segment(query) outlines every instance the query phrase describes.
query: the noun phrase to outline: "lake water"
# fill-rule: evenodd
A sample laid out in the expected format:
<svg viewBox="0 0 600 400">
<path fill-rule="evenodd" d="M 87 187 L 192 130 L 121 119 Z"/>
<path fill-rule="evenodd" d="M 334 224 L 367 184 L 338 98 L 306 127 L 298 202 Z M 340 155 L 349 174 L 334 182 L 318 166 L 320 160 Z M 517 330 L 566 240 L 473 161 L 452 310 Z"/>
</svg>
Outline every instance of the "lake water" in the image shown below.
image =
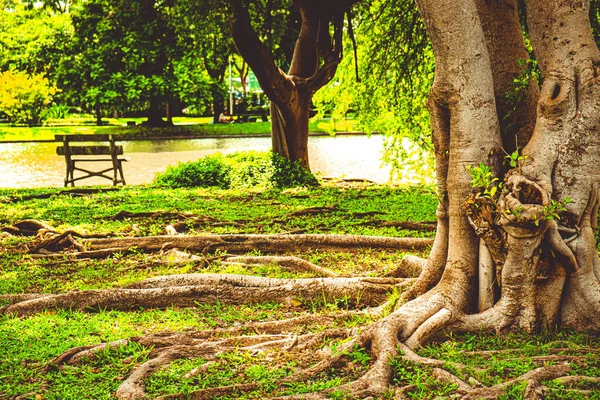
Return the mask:
<svg viewBox="0 0 600 400">
<path fill-rule="evenodd" d="M 164 172 L 169 165 L 195 160 L 216 152 L 227 153 L 250 150 L 267 151 L 271 146 L 271 139 L 267 137 L 253 138 L 233 138 L 170 140 L 149 140 L 120 142 L 124 147 L 124 156 L 131 160 L 123 164 L 126 184 L 139 184 L 150 183 L 158 172 Z M 383 135 L 374 135 L 368 137 L 362 136 L 337 136 L 333 137 L 311 136 L 309 140 L 309 153 L 311 170 L 329 178 L 349 178 L 366 179 L 381 183 L 388 183 L 390 168 L 380 162 L 383 145 Z M 48 187 L 62 187 L 66 168 L 63 156 L 56 155 L 57 143 L 0 143 L 0 188 Z M 79 186 L 112 184 L 109 180 L 98 178 L 89 178 L 75 183 Z M 93 170 L 101 163 L 93 163 Z"/>
</svg>

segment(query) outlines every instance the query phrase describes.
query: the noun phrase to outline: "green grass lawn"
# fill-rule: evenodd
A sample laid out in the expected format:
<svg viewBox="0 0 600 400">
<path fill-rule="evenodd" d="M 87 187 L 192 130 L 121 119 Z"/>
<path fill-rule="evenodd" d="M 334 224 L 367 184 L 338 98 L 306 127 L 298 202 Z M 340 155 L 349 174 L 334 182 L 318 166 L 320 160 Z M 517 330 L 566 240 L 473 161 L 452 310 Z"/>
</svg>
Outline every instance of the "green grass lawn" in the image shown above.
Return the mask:
<svg viewBox="0 0 600 400">
<path fill-rule="evenodd" d="M 0 190 L 0 226 L 12 224 L 23 219 L 37 219 L 61 231 L 72 230 L 82 233 L 112 233 L 119 236 L 143 236 L 164 234 L 166 225 L 178 222 L 177 212 L 187 212 L 205 218 L 206 223 L 192 226 L 189 233 L 334 233 L 391 236 L 415 236 L 432 237 L 433 233 L 398 228 L 384 222 L 434 220 L 437 200 L 431 190 L 420 188 L 401 188 L 360 184 L 328 185 L 322 187 L 273 190 L 174 189 L 148 186 L 131 186 L 89 194 L 52 189 Z M 111 399 L 123 379 L 149 357 L 150 349 L 133 342 L 104 351 L 80 365 L 61 368 L 44 368 L 49 361 L 70 348 L 167 331 L 178 332 L 213 331 L 252 322 L 263 322 L 314 315 L 333 316 L 348 309 L 345 301 L 300 302 L 296 305 L 282 304 L 257 299 L 249 304 L 234 306 L 220 303 L 200 304 L 192 308 L 142 309 L 128 312 L 101 310 L 91 312 L 51 310 L 29 317 L 0 316 L 0 398 L 87 399 Z M 34 258 L 25 250 L 38 240 L 2 235 L 0 239 L 0 294 L 37 293 L 63 293 L 75 290 L 115 288 L 147 278 L 170 274 L 198 273 L 249 274 L 260 276 L 293 278 L 315 276 L 310 273 L 291 272 L 275 265 L 251 267 L 221 263 L 222 253 L 202 255 L 202 262 L 164 263 L 161 255 L 133 251 L 100 259 Z M 249 389 L 217 397 L 221 399 L 243 398 L 252 399 L 307 393 L 343 384 L 364 374 L 372 363 L 368 350 L 357 346 L 348 353 L 352 365 L 325 371 L 305 381 L 282 383 L 284 379 L 315 363 L 313 356 L 279 350 L 256 353 L 237 350 L 221 355 L 209 363 L 203 357 L 180 360 L 155 372 L 145 381 L 146 391 L 151 397 L 180 393 L 184 396 L 200 389 L 234 384 L 249 385 Z M 503 338 L 492 335 L 447 335 L 418 352 L 421 356 L 443 360 L 449 370 L 464 381 L 495 385 L 543 365 L 553 365 L 556 356 L 570 357 L 571 375 L 600 377 L 599 341 L 595 335 L 556 331 L 533 337 L 518 333 Z M 378 251 L 364 249 L 357 252 L 288 252 L 343 275 L 380 277 L 396 267 L 406 252 Z M 456 385 L 433 378 L 431 369 L 396 358 L 389 360 L 394 370 L 393 387 L 406 387 L 406 398 L 417 399 L 449 398 L 456 391 Z M 583 381 L 576 385 L 550 381 L 543 383 L 551 389 L 545 399 L 600 399 L 600 383 Z M 297 333 L 320 332 L 326 329 L 361 329 L 373 321 L 366 315 L 351 314 L 322 323 L 297 327 Z M 156 212 L 155 216 L 113 220 L 109 218 L 122 210 L 133 212 Z M 502 399 L 522 399 L 524 394 L 525 384 L 511 384 Z M 343 341 L 324 338 L 322 345 L 335 350 Z M 341 389 L 331 394 L 332 399 L 349 399 Z M 320 212 L 301 212 L 314 207 L 322 207 Z M 382 398 L 394 399 L 391 391 Z"/>
<path fill-rule="evenodd" d="M 15 127 L 5 123 L 0 124 L 0 142 L 9 141 L 54 140 L 54 135 L 59 134 L 114 134 L 141 137 L 171 137 L 178 136 L 189 137 L 213 135 L 270 135 L 270 122 L 261 122 L 222 124 L 211 124 L 212 118 L 208 117 L 191 118 L 187 117 L 175 117 L 174 122 L 175 126 L 164 128 L 150 128 L 139 126 L 146 118 L 133 118 L 103 119 L 108 124 L 101 126 L 96 126 L 87 119 L 64 120 L 65 125 L 59 126 L 24 127 Z M 325 132 L 329 133 L 358 130 L 358 122 L 354 120 L 335 121 L 330 119 L 311 120 L 309 127 L 310 132 Z M 128 121 L 135 121 L 137 126 L 125 126 Z M 53 121 L 57 124 L 61 121 Z"/>
</svg>

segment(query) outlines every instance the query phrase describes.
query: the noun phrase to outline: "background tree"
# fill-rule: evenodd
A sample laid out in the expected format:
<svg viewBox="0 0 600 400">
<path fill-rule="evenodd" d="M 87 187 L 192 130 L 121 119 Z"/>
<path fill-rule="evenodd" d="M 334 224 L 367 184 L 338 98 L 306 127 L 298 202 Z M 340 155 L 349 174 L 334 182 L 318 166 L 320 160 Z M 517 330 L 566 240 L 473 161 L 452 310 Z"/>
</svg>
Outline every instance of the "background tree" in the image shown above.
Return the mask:
<svg viewBox="0 0 600 400">
<path fill-rule="evenodd" d="M 278 65 L 272 50 L 261 40 L 250 16 L 258 2 L 249 2 L 242 0 L 231 0 L 233 16 L 233 37 L 239 52 L 254 72 L 264 92 L 271 101 L 271 111 L 273 151 L 292 161 L 298 161 L 308 169 L 308 124 L 312 95 L 330 80 L 334 75 L 342 55 L 342 38 L 344 18 L 354 1 L 343 0 L 320 3 L 299 0 L 291 3 L 299 10 L 301 27 L 295 46 L 288 73 L 284 72 Z"/>
<path fill-rule="evenodd" d="M 167 114 L 168 103 L 173 101 L 175 96 L 173 92 L 177 79 L 174 74 L 176 62 L 181 59 L 183 53 L 170 22 L 172 8 L 170 4 L 152 1 L 132 2 L 125 0 L 117 2 L 107 2 L 103 0 L 96 0 L 85 3 L 72 13 L 76 39 L 68 56 L 63 58 L 60 74 L 61 86 L 71 88 L 72 97 L 80 95 L 80 102 L 90 104 L 96 111 L 98 119 L 101 115 L 101 108 L 109 106 L 121 109 L 132 108 L 137 109 L 144 107 L 147 111 L 149 125 L 158 126 L 170 123 L 161 118 Z"/>
<path fill-rule="evenodd" d="M 226 11 L 225 4 L 219 1 L 207 1 L 198 6 L 197 2 L 179 0 L 177 5 L 179 21 L 175 26 L 179 35 L 184 41 L 191 57 L 195 57 L 205 70 L 210 78 L 210 90 L 212 98 L 212 106 L 213 122 L 218 123 L 220 114 L 225 108 L 226 90 L 224 86 L 224 80 L 228 65 L 229 58 L 233 45 L 229 27 L 229 17 Z"/>
<path fill-rule="evenodd" d="M 408 174 L 415 170 L 422 172 L 433 169 L 432 147 L 428 113 L 425 106 L 428 92 L 433 78 L 434 61 L 430 43 L 414 2 L 403 0 L 377 0 L 369 2 L 360 2 L 353 9 L 352 24 L 355 42 L 347 35 L 345 41 L 345 48 L 356 50 L 356 57 L 347 56 L 341 61 L 334 79 L 315 94 L 313 101 L 320 114 L 328 112 L 334 120 L 344 120 L 349 112 L 359 121 L 360 131 L 383 133 L 386 137 L 384 144 L 384 160 L 393 167 L 392 171 L 397 178 L 406 180 Z"/>
<path fill-rule="evenodd" d="M 22 4 L 26 4 L 30 8 L 40 7 L 41 6 L 48 10 L 55 13 L 64 14 L 68 14 L 73 6 L 78 4 L 81 2 L 78 0 L 45 0 L 41 1 L 33 0 L 24 0 Z"/>
<path fill-rule="evenodd" d="M 9 70 L 4 72 L 0 73 L 0 111 L 8 116 L 11 121 L 17 123 L 38 124 L 41 122 L 43 110 L 50 104 L 54 95 L 59 91 L 41 74 L 29 74 L 19 71 Z"/>
<path fill-rule="evenodd" d="M 12 69 L 29 73 L 45 73 L 49 79 L 53 80 L 55 71 L 61 59 L 72 40 L 73 32 L 69 16 L 46 11 L 42 8 L 30 8 L 20 2 L 15 2 L 9 6 L 0 7 L 0 71 L 6 71 Z"/>
</svg>

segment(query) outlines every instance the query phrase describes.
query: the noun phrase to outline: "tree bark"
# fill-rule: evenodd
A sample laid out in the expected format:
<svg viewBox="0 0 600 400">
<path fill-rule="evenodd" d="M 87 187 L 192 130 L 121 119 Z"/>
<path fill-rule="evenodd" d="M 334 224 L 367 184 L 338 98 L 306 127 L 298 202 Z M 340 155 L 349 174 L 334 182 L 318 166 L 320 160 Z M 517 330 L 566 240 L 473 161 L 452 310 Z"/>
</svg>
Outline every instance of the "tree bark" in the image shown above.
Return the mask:
<svg viewBox="0 0 600 400">
<path fill-rule="evenodd" d="M 443 294 L 448 310 L 455 308 L 468 314 L 476 310 L 474 300 L 478 299 L 478 313 L 463 315 L 442 312 L 444 308 L 428 308 L 431 315 L 407 342 L 414 346 L 443 325 L 460 330 L 522 330 L 533 332 L 560 324 L 578 329 L 600 329 L 594 317 L 600 310 L 600 265 L 595 240 L 599 200 L 600 156 L 598 133 L 600 125 L 599 67 L 600 55 L 589 28 L 589 2 L 527 1 L 527 18 L 531 41 L 544 80 L 535 113 L 530 105 L 538 95 L 535 86 L 524 82 L 524 95 L 511 104 L 502 102 L 514 81 L 520 81 L 523 57 L 527 57 L 515 2 L 511 0 L 492 2 L 481 0 L 448 1 L 444 0 L 419 0 L 418 5 L 431 38 L 436 60 L 436 75 L 429 99 L 440 189 L 439 228 L 431 256 L 414 290 L 419 294 L 439 281 L 426 297 Z M 481 164 L 491 165 L 489 180 L 483 187 L 471 188 L 468 169 L 481 172 Z M 524 146 L 521 156 L 505 175 L 506 163 L 502 159 L 518 146 Z M 517 124 L 506 124 L 506 115 L 517 120 Z M 448 233 L 444 229 L 447 219 Z"/>
<path fill-rule="evenodd" d="M 518 148 L 522 149 L 527 143 L 532 135 L 535 124 L 535 113 L 539 92 L 537 82 L 526 75 L 526 63 L 531 61 L 524 42 L 523 33 L 518 13 L 517 0 L 477 0 L 476 4 L 481 20 L 491 61 L 495 97 L 503 144 L 505 151 L 510 154 Z"/>
<path fill-rule="evenodd" d="M 436 289 L 451 298 L 456 306 L 464 310 L 474 306 L 472 297 L 478 261 L 479 240 L 470 226 L 462 205 L 471 193 L 470 176 L 466 167 L 488 160 L 492 151 L 501 147 L 500 133 L 495 100 L 490 58 L 477 8 L 472 0 L 451 1 L 421 0 L 417 3 L 430 36 L 436 60 L 436 72 L 429 102 L 436 146 L 436 159 L 442 168 L 438 173 L 438 182 L 442 181 L 442 199 L 447 199 L 447 210 L 442 201 L 440 224 L 445 224 L 448 217 L 448 240 L 444 237 L 436 238 L 439 248 L 448 248 L 444 263 L 435 262 L 443 268 L 443 275 Z M 445 228 L 437 233 L 445 236 Z M 441 250 L 442 256 L 447 251 Z"/>
<path fill-rule="evenodd" d="M 102 115 L 100 103 L 98 101 L 95 106 L 94 108 L 96 120 L 96 124 L 97 126 L 101 126 L 102 124 Z"/>
<path fill-rule="evenodd" d="M 599 261 L 594 236 L 597 230 L 598 194 L 598 183 L 600 179 L 600 142 L 598 133 L 600 125 L 600 67 L 600 53 L 592 35 L 589 18 L 589 1 L 547 2 L 531 1 L 526 5 L 532 44 L 545 78 L 541 91 L 535 132 L 524 153 L 528 158 L 522 169 L 523 174 L 540 185 L 555 201 L 566 202 L 567 197 L 572 201 L 566 205 L 567 210 L 559 222 L 562 233 L 554 236 L 558 254 L 576 259 L 575 265 L 565 262 L 564 257 L 556 268 L 564 268 L 568 273 L 562 301 L 559 311 L 562 324 L 580 329 L 598 329 L 600 325 L 595 317 L 600 309 Z"/>
</svg>

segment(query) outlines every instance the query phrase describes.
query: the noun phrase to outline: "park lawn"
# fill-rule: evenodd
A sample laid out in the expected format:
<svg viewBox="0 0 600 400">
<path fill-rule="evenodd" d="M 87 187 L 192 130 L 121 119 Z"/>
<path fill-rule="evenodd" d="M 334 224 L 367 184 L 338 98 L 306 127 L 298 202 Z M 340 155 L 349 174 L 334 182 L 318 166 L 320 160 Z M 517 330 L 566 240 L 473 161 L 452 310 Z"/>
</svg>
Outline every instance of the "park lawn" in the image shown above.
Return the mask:
<svg viewBox="0 0 600 400">
<path fill-rule="evenodd" d="M 187 212 L 204 218 L 205 223 L 191 227 L 191 233 L 335 233 L 367 235 L 432 237 L 433 233 L 388 226 L 383 222 L 435 221 L 436 197 L 430 189 L 425 189 L 341 183 L 328 183 L 320 187 L 271 190 L 174 189 L 148 186 L 130 186 L 87 193 L 78 189 L 44 189 L 0 190 L 0 227 L 25 219 L 37 219 L 61 231 L 143 236 L 163 234 L 166 225 L 178 222 L 175 213 Z M 24 318 L 0 315 L 0 398 L 16 397 L 54 399 L 110 399 L 126 375 L 147 358 L 150 350 L 133 342 L 105 351 L 81 365 L 46 369 L 48 361 L 74 346 L 94 344 L 165 331 L 200 331 L 234 327 L 244 323 L 271 321 L 314 314 L 333 315 L 348 310 L 350 298 L 333 301 L 314 301 L 288 305 L 258 300 L 247 305 L 199 304 L 193 308 L 146 309 L 127 312 L 100 309 L 87 312 L 63 310 L 50 311 Z M 203 255 L 201 262 L 165 263 L 163 256 L 133 251 L 129 254 L 117 254 L 104 259 L 34 259 L 24 250 L 37 239 L 0 236 L 0 294 L 35 293 L 63 293 L 73 290 L 113 288 L 159 275 L 185 273 L 227 273 L 289 278 L 315 276 L 308 273 L 291 272 L 274 265 L 252 267 L 221 263 L 222 253 Z M 281 384 L 282 380 L 314 362 L 312 358 L 277 350 L 258 354 L 236 351 L 220 356 L 200 374 L 188 374 L 207 362 L 201 358 L 180 360 L 155 373 L 145 382 L 147 393 L 153 397 L 177 393 L 190 394 L 199 389 L 236 384 L 254 384 L 254 388 L 218 398 L 259 398 L 312 392 L 345 383 L 365 373 L 372 361 L 367 350 L 358 347 L 349 352 L 353 367 L 327 371 L 305 382 Z M 454 373 L 464 380 L 474 379 L 486 385 L 498 384 L 539 366 L 534 357 L 559 354 L 574 356 L 572 375 L 600 376 L 600 359 L 596 350 L 600 344 L 597 337 L 567 332 L 552 332 L 532 339 L 520 333 L 503 338 L 488 335 L 448 336 L 421 350 L 419 354 L 467 366 Z M 355 253 L 332 253 L 313 251 L 301 254 L 290 253 L 346 276 L 383 276 L 396 267 L 406 252 L 363 250 Z M 393 385 L 409 387 L 407 395 L 414 399 L 447 398 L 457 387 L 433 378 L 428 368 L 410 364 L 398 358 L 389 361 L 394 365 Z M 323 324 L 301 327 L 297 333 L 316 332 L 331 328 L 361 328 L 373 321 L 367 315 L 347 314 Z M 575 387 L 589 392 L 574 391 L 567 385 L 550 382 L 552 399 L 598 398 L 599 383 L 589 382 Z M 523 384 L 510 385 L 505 399 L 521 399 L 525 388 Z M 111 220 L 120 211 L 156 213 L 142 217 Z M 346 399 L 345 392 L 332 392 L 332 398 Z M 339 343 L 334 340 L 322 343 L 334 349 Z"/>
<path fill-rule="evenodd" d="M 97 126 L 92 123 L 55 126 L 27 127 L 15 127 L 5 123 L 0 125 L 0 141 L 17 141 L 54 140 L 54 135 L 61 134 L 113 134 L 139 138 L 166 137 L 189 137 L 243 135 L 270 135 L 270 122 L 259 122 L 223 124 L 212 124 L 210 117 L 193 118 L 189 117 L 178 117 L 174 119 L 175 126 L 171 127 L 153 128 L 141 127 L 141 123 L 146 118 L 132 118 L 106 119 L 107 125 Z M 323 132 L 332 134 L 336 132 L 358 131 L 358 123 L 355 119 L 337 121 L 329 119 L 310 120 L 309 128 L 310 132 Z M 128 121 L 136 122 L 136 126 L 125 126 Z"/>
</svg>

